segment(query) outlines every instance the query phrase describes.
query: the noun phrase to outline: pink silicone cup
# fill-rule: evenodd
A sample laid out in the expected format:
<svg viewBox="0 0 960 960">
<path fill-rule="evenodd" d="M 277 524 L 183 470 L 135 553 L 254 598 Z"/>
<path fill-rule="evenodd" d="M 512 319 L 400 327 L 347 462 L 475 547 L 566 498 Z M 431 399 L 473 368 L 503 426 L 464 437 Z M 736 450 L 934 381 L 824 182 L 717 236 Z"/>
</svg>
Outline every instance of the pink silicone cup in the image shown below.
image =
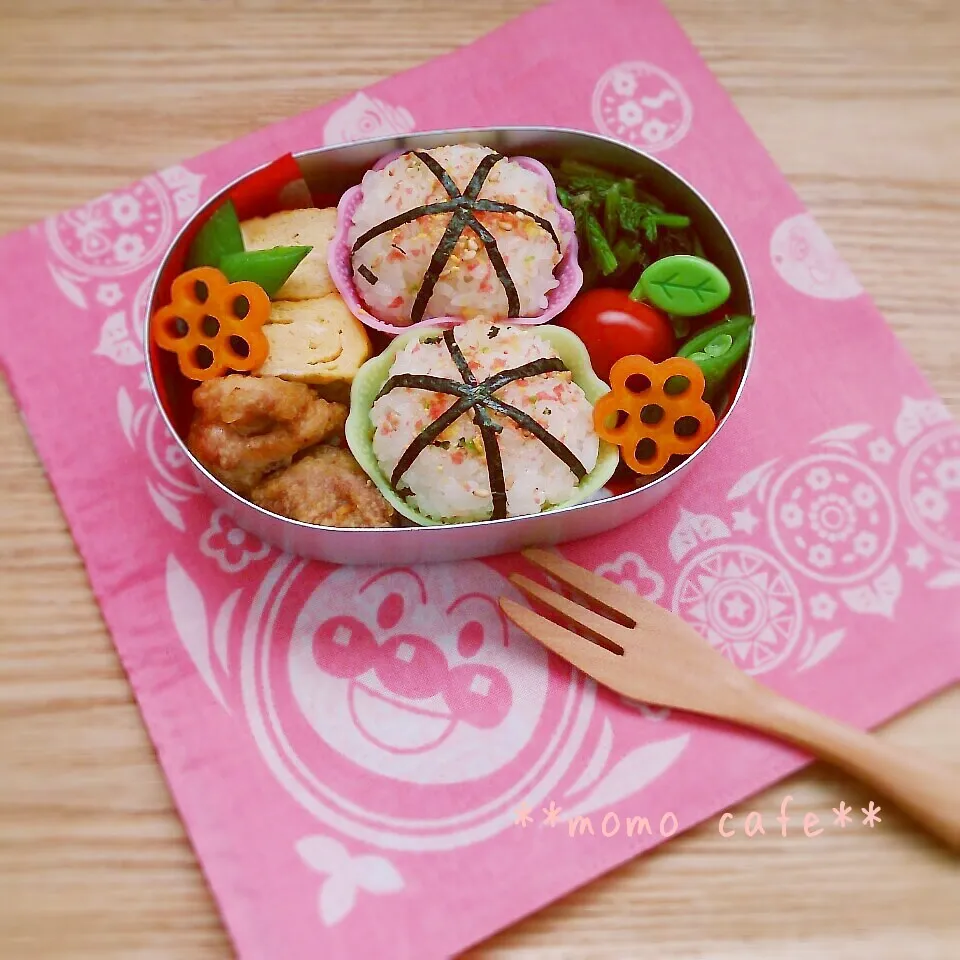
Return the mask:
<svg viewBox="0 0 960 960">
<path fill-rule="evenodd" d="M 464 321 L 459 317 L 440 317 L 424 319 L 418 323 L 404 326 L 386 322 L 375 317 L 365 309 L 353 278 L 350 247 L 346 239 L 353 216 L 362 199 L 362 185 L 357 185 L 344 192 L 338 205 L 335 234 L 328 248 L 328 269 L 336 288 L 353 314 L 368 327 L 391 334 L 397 334 L 410 330 L 429 326 L 441 328 L 452 327 Z M 583 274 L 578 262 L 578 246 L 573 215 L 559 203 L 554 181 L 546 167 L 534 159 L 525 157 L 512 157 L 512 161 L 541 176 L 547 182 L 549 198 L 559 211 L 560 232 L 566 243 L 566 250 L 555 272 L 559 284 L 547 294 L 547 308 L 535 317 L 510 318 L 509 323 L 521 325 L 536 325 L 548 322 L 568 307 L 583 285 Z M 381 158 L 373 167 L 377 171 L 407 151 L 399 149 Z"/>
</svg>

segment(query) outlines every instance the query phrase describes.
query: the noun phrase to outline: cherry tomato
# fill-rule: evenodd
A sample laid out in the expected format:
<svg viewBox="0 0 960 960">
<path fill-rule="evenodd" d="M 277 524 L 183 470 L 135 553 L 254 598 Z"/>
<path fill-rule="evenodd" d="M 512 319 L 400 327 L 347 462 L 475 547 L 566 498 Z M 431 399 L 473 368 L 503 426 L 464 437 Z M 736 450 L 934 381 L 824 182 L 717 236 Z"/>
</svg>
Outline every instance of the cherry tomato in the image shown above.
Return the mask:
<svg viewBox="0 0 960 960">
<path fill-rule="evenodd" d="M 675 355 L 677 344 L 671 323 L 665 315 L 648 304 L 631 300 L 626 290 L 598 288 L 578 296 L 556 322 L 578 336 L 584 343 L 590 355 L 594 371 L 601 380 L 608 381 L 611 367 L 621 357 L 641 354 L 657 364 Z"/>
</svg>

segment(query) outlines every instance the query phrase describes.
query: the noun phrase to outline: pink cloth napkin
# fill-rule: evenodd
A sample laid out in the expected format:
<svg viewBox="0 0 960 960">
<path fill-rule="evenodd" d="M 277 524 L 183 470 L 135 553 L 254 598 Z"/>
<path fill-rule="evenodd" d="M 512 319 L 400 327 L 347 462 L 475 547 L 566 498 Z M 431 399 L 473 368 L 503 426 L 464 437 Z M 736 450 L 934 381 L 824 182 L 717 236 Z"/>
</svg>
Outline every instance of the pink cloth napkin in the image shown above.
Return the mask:
<svg viewBox="0 0 960 960">
<path fill-rule="evenodd" d="M 705 192 L 742 245 L 756 288 L 759 352 L 742 406 L 688 484 L 651 514 L 604 537 L 563 547 L 563 554 L 681 613 L 741 666 L 803 702 L 862 726 L 874 725 L 959 678 L 960 431 L 668 13 L 653 0 L 559 0 L 448 56 L 170 169 L 0 241 L 0 359 L 75 536 L 190 836 L 240 955 L 246 958 L 432 958 L 452 955 L 655 844 L 711 816 L 801 766 L 803 756 L 764 739 L 620 700 L 572 672 L 506 623 L 494 605 L 517 558 L 408 570 L 336 569 L 275 552 L 238 528 L 201 495 L 145 392 L 140 323 L 151 274 L 169 240 L 202 200 L 248 168 L 289 151 L 384 133 L 467 125 L 542 124 L 597 130 L 656 153 Z M 567 820 L 590 815 L 594 834 L 570 836 Z M 627 831 L 627 817 L 647 817 L 651 832 Z M 543 822 L 551 804 L 562 811 L 554 828 Z M 530 808 L 532 823 L 515 824 L 520 808 Z"/>
</svg>

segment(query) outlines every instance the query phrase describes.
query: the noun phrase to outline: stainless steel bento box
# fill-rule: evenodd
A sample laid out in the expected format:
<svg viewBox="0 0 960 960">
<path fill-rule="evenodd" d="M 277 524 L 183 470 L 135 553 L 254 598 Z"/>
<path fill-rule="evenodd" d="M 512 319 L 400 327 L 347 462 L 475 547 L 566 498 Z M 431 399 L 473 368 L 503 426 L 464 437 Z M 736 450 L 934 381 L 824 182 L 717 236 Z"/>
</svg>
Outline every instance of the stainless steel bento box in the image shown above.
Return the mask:
<svg viewBox="0 0 960 960">
<path fill-rule="evenodd" d="M 723 428 L 742 394 L 755 350 L 756 335 L 731 385 L 714 434 L 693 454 L 636 490 L 537 515 L 443 526 L 382 528 L 340 528 L 315 525 L 280 517 L 249 502 L 219 482 L 190 453 L 158 388 L 158 374 L 147 350 L 149 383 L 167 428 L 194 469 L 203 490 L 241 526 L 278 548 L 305 557 L 346 565 L 419 564 L 494 555 L 536 545 L 553 545 L 606 532 L 645 513 L 674 491 L 695 468 L 708 446 L 722 442 Z M 752 290 L 743 260 L 731 234 L 707 201 L 691 185 L 654 158 L 620 142 L 589 133 L 549 127 L 505 127 L 499 128 L 446 130 L 396 137 L 384 137 L 295 154 L 307 184 L 320 192 L 339 194 L 359 181 L 366 170 L 386 153 L 400 149 L 425 149 L 455 142 L 473 142 L 492 147 L 505 155 L 527 155 L 547 161 L 570 157 L 641 177 L 670 208 L 691 217 L 702 240 L 705 256 L 718 265 L 730 280 L 732 291 L 727 306 L 731 312 L 755 314 Z M 191 224 L 233 187 L 233 183 L 211 199 L 183 228 L 160 264 L 145 318 L 145 343 L 149 343 L 149 318 L 157 308 L 159 281 L 174 251 Z"/>
</svg>

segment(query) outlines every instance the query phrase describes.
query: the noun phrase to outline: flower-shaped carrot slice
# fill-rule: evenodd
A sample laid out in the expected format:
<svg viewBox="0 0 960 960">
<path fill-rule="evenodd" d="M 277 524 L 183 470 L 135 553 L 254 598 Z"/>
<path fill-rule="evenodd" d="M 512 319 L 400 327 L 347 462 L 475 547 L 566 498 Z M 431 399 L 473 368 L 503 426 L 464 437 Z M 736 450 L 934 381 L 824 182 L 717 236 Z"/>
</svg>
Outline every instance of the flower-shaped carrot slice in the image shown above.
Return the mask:
<svg viewBox="0 0 960 960">
<path fill-rule="evenodd" d="M 716 418 L 712 409 L 702 398 L 705 385 L 704 375 L 696 363 L 686 358 L 674 357 L 657 364 L 639 354 L 621 358 L 611 369 L 610 379 L 612 390 L 597 402 L 594 412 L 595 427 L 600 437 L 620 447 L 622 459 L 636 474 L 651 475 L 660 471 L 674 454 L 690 454 L 700 447 L 716 428 Z"/>
<path fill-rule="evenodd" d="M 220 271 L 211 267 L 199 267 L 179 275 L 172 284 L 170 304 L 158 310 L 151 319 L 151 333 L 156 343 L 163 349 L 176 353 L 181 373 L 193 380 L 202 381 L 223 375 L 230 371 L 247 372 L 258 369 L 268 357 L 269 345 L 262 328 L 270 316 L 270 299 L 261 287 L 250 281 L 229 282 Z"/>
</svg>

